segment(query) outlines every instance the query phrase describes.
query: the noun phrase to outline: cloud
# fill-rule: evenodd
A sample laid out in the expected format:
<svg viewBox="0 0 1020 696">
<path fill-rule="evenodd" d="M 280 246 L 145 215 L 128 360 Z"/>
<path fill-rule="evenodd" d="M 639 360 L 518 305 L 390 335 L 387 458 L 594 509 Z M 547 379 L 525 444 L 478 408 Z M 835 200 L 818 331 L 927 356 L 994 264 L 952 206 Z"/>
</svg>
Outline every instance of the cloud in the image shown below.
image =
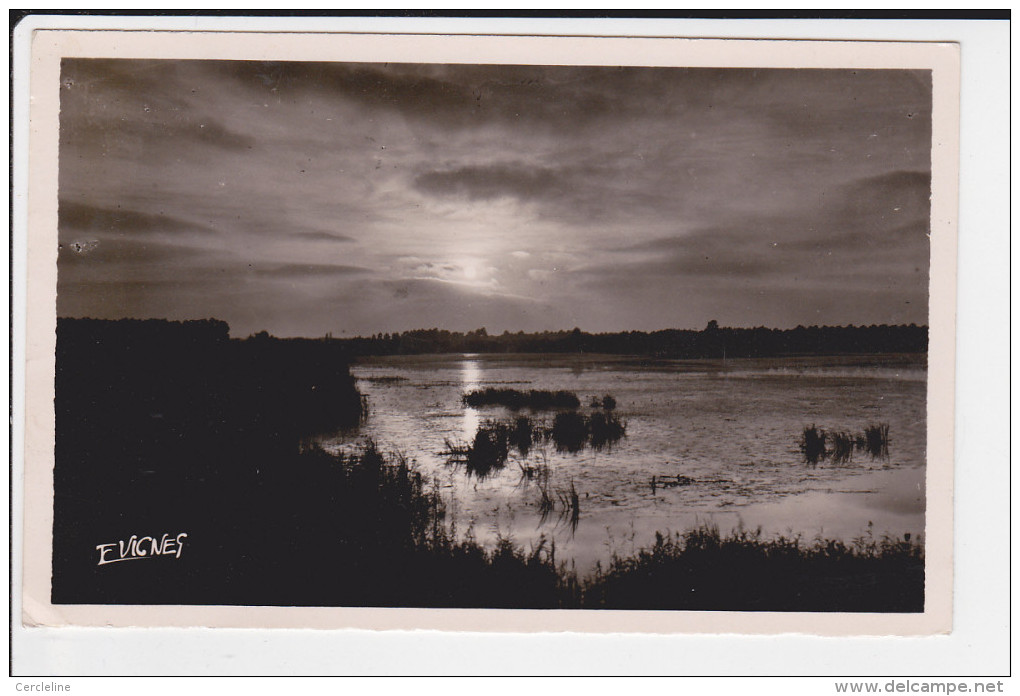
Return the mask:
<svg viewBox="0 0 1020 696">
<path fill-rule="evenodd" d="M 930 179 L 930 75 L 923 71 L 780 70 L 69 59 L 62 62 L 60 166 L 60 282 L 75 291 L 61 299 L 60 310 L 97 314 L 114 306 L 128 312 L 215 313 L 239 327 L 320 335 L 322 330 L 397 330 L 425 322 L 442 327 L 455 320 L 475 329 L 483 307 L 514 330 L 577 325 L 601 329 L 703 324 L 709 319 L 758 323 L 753 312 L 784 322 L 822 309 L 836 313 L 821 322 L 907 314 L 889 306 L 919 308 L 910 320 L 925 321 Z"/>
<path fill-rule="evenodd" d="M 447 115 L 471 109 L 473 100 L 471 90 L 467 86 L 435 78 L 396 66 L 359 64 L 300 62 L 283 63 L 273 62 L 232 61 L 207 64 L 210 68 L 230 77 L 246 88 L 264 97 L 277 98 L 289 98 L 308 93 L 322 93 L 354 100 L 369 106 L 413 113 L 423 116 L 443 114 Z"/>
<path fill-rule="evenodd" d="M 507 196 L 511 196 L 524 200 L 553 197 L 562 193 L 561 179 L 553 169 L 539 168 L 514 163 L 476 166 L 465 166 L 453 169 L 426 172 L 418 175 L 413 182 L 419 191 L 434 195 L 457 195 L 476 200 L 486 200 Z"/>
<path fill-rule="evenodd" d="M 727 254 L 747 260 L 763 259 L 763 255 L 775 257 L 775 252 L 839 252 L 843 262 L 852 266 L 856 256 L 871 254 L 880 249 L 886 254 L 906 250 L 915 260 L 926 264 L 930 210 L 930 176 L 927 172 L 896 171 L 874 176 L 864 177 L 829 187 L 824 196 L 801 200 L 780 215 L 773 213 L 756 215 L 737 211 L 721 211 L 718 224 L 690 229 L 672 235 L 615 247 L 613 251 L 625 254 L 646 252 L 667 256 L 718 255 Z M 805 262 L 804 258 L 791 259 L 790 271 Z M 849 258 L 846 252 L 857 252 Z"/>
<path fill-rule="evenodd" d="M 285 263 L 287 264 L 249 265 L 250 272 L 257 276 L 292 279 L 342 277 L 361 274 L 371 273 L 370 269 L 355 266 L 311 263 Z"/>
<path fill-rule="evenodd" d="M 831 134 L 835 130 L 866 131 L 882 140 L 895 135 L 903 136 L 913 132 L 920 142 L 930 134 L 932 75 L 929 70 L 846 70 L 808 69 L 798 70 L 797 81 L 788 81 L 782 71 L 762 71 L 761 91 L 756 95 L 756 100 L 773 127 L 803 137 Z M 789 98 L 793 89 L 797 90 L 796 99 Z"/>
<path fill-rule="evenodd" d="M 445 282 L 434 279 L 407 279 L 374 283 L 375 290 L 366 287 L 365 293 L 379 292 L 379 303 L 374 305 L 378 315 L 373 322 L 389 331 L 436 327 L 464 331 L 486 326 L 490 331 L 502 331 L 524 326 L 535 326 L 547 329 L 555 328 L 564 317 L 551 302 L 489 293 L 462 284 Z M 350 297 L 336 300 L 342 304 L 351 302 Z"/>
<path fill-rule="evenodd" d="M 291 232 L 290 236 L 301 239 L 312 241 L 323 241 L 341 243 L 346 243 L 355 241 L 352 237 L 343 234 L 332 232 L 316 230 L 302 231 Z"/>
<path fill-rule="evenodd" d="M 124 61 L 93 59 L 63 59 L 61 65 L 61 119 L 60 136 L 62 144 L 77 144 L 94 149 L 110 149 L 117 151 L 132 148 L 149 156 L 179 156 L 187 151 L 181 144 L 232 151 L 240 151 L 254 147 L 256 140 L 232 128 L 202 109 L 202 101 L 194 95 L 197 90 L 187 88 L 186 64 L 178 61 Z M 172 142 L 174 147 L 163 147 Z"/>
<path fill-rule="evenodd" d="M 576 284 L 593 292 L 608 286 L 618 290 L 621 295 L 696 298 L 699 303 L 739 326 L 765 322 L 754 319 L 752 308 L 757 308 L 777 325 L 804 323 L 841 323 L 830 316 L 847 316 L 846 322 L 870 323 L 868 315 L 881 315 L 883 322 L 925 323 L 927 315 L 930 177 L 927 172 L 897 170 L 828 185 L 825 196 L 806 199 L 782 212 L 756 215 L 733 209 L 721 211 L 717 224 L 687 229 L 665 236 L 609 247 L 570 272 Z M 782 306 L 764 308 L 769 297 L 782 297 Z"/>
<path fill-rule="evenodd" d="M 480 127 L 492 123 L 510 124 L 525 123 L 542 127 L 582 126 L 587 122 L 626 112 L 636 113 L 640 107 L 625 86 L 633 87 L 633 79 L 647 80 L 651 73 L 659 75 L 678 74 L 676 70 L 619 68 L 615 78 L 608 75 L 606 70 L 579 67 L 387 64 L 217 62 L 208 65 L 264 99 L 294 98 L 311 94 L 331 96 L 351 101 L 369 109 L 396 113 L 405 118 L 431 122 L 444 129 Z"/>
<path fill-rule="evenodd" d="M 177 107 L 173 108 L 170 115 L 152 112 L 152 107 L 143 106 L 137 110 L 121 112 L 127 114 L 114 119 L 108 114 L 90 114 L 87 120 L 70 121 L 65 119 L 61 125 L 61 141 L 69 143 L 77 143 L 116 152 L 131 148 L 140 153 L 165 159 L 179 155 L 182 151 L 164 147 L 169 142 L 188 143 L 202 147 L 237 152 L 254 148 L 257 143 L 255 139 L 226 127 L 223 123 L 207 115 L 181 115 Z M 72 109 L 73 105 L 66 98 L 62 103 L 62 108 Z"/>
<path fill-rule="evenodd" d="M 210 227 L 160 212 L 151 213 L 117 207 L 108 207 L 61 199 L 58 208 L 58 224 L 62 232 L 71 233 L 138 235 L 192 233 L 207 234 L 215 231 Z"/>
<path fill-rule="evenodd" d="M 191 263 L 201 260 L 211 261 L 211 253 L 203 248 L 179 244 L 166 244 L 147 239 L 101 238 L 59 244 L 58 262 L 61 266 L 68 265 L 76 265 L 93 269 L 98 274 L 106 272 L 114 265 L 126 265 L 142 267 L 158 267 L 176 263 L 187 262 Z"/>
<path fill-rule="evenodd" d="M 862 178 L 852 182 L 841 191 L 844 200 L 842 214 L 885 220 L 894 217 L 911 221 L 920 220 L 928 221 L 930 213 L 931 174 L 925 171 L 907 171 L 899 170 Z"/>
</svg>

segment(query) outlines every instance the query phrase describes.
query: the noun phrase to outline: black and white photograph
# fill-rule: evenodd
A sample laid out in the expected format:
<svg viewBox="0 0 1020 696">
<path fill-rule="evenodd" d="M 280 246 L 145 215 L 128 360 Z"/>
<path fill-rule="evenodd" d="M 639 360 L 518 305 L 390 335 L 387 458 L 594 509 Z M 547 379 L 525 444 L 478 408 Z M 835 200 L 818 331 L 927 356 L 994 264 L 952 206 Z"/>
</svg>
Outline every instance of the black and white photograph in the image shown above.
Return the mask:
<svg viewBox="0 0 1020 696">
<path fill-rule="evenodd" d="M 934 70 L 862 61 L 822 67 L 686 62 L 681 50 L 669 65 L 549 61 L 521 52 L 515 61 L 407 59 L 328 60 L 179 57 L 64 56 L 59 62 L 53 387 L 52 514 L 48 601 L 57 610 L 78 605 L 376 608 L 920 615 L 932 610 L 931 537 L 930 452 L 939 449 L 951 483 L 951 437 L 930 422 L 934 242 L 956 231 L 933 223 Z"/>
</svg>

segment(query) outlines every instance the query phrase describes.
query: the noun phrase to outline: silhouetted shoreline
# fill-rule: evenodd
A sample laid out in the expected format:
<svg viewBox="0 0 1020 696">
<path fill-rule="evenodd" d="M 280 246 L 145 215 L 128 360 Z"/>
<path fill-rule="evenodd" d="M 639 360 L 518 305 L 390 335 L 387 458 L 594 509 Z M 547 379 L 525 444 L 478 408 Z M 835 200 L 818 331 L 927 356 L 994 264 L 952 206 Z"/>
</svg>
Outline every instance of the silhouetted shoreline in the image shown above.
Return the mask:
<svg viewBox="0 0 1020 696">
<path fill-rule="evenodd" d="M 640 355 L 679 359 L 791 357 L 796 356 L 907 353 L 926 353 L 928 346 L 928 327 L 914 325 L 816 326 L 787 329 L 719 327 L 712 321 L 704 330 L 666 329 L 652 332 L 634 331 L 594 334 L 575 329 L 567 331 L 532 333 L 517 332 L 489 335 L 484 328 L 464 333 L 433 328 L 352 338 L 334 338 L 330 336 L 321 340 L 342 345 L 352 355 L 403 355 L 437 353 L 587 353 Z"/>
<path fill-rule="evenodd" d="M 917 539 L 799 540 L 701 528 L 648 540 L 649 546 L 583 576 L 562 562 L 551 542 L 527 551 L 507 537 L 491 549 L 456 535 L 437 487 L 406 458 L 385 453 L 385 443 L 370 443 L 359 452 L 335 455 L 299 446 L 303 438 L 323 430 L 358 427 L 368 411 L 347 366 L 354 353 L 343 341 L 257 337 L 231 340 L 225 322 L 60 319 L 57 326 L 53 576 L 52 601 L 57 604 L 184 604 L 448 607 L 685 609 L 800 611 L 923 611 L 924 599 L 924 545 Z M 173 553 L 126 563 L 101 564 L 97 546 L 104 546 L 107 560 L 132 536 L 181 538 L 183 546 Z"/>
</svg>

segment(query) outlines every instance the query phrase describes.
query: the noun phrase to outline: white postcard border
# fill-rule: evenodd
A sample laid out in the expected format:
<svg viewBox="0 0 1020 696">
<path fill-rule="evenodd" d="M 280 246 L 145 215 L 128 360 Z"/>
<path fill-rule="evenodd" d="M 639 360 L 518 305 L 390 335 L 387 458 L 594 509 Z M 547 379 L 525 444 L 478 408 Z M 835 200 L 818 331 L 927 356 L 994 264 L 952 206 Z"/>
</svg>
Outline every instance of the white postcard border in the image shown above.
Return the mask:
<svg viewBox="0 0 1020 696">
<path fill-rule="evenodd" d="M 301 34 L 187 33 L 128 31 L 106 32 L 39 31 L 32 40 L 31 117 L 29 124 L 27 323 L 25 457 L 25 535 L 23 617 L 27 625 L 198 626 L 414 629 L 520 632 L 538 631 L 764 633 L 796 632 L 823 635 L 921 635 L 949 631 L 952 612 L 953 377 L 955 361 L 955 287 L 959 78 L 957 47 L 952 44 L 659 39 Z M 792 67 L 933 68 L 934 89 L 928 439 L 927 585 L 925 614 L 911 615 L 826 614 L 821 615 L 724 612 L 663 612 L 217 607 L 54 606 L 48 603 L 52 517 L 53 372 L 56 271 L 56 182 L 59 58 L 64 57 L 149 57 L 436 62 Z"/>
</svg>

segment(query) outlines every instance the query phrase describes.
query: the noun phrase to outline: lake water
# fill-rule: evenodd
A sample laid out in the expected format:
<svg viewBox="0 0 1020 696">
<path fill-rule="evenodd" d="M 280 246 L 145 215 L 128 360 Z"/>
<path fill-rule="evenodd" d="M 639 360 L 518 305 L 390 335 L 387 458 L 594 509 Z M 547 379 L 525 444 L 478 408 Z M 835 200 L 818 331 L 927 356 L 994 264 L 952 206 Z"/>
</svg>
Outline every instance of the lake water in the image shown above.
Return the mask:
<svg viewBox="0 0 1020 696">
<path fill-rule="evenodd" d="M 353 449 L 370 437 L 384 450 L 403 453 L 439 484 L 461 535 L 469 529 L 484 544 L 506 535 L 528 548 L 542 537 L 555 540 L 557 559 L 573 559 L 580 572 L 616 553 L 627 554 L 654 541 L 654 531 L 683 531 L 702 523 L 717 524 L 724 533 L 741 525 L 764 533 L 850 539 L 863 534 L 921 537 L 924 531 L 926 368 L 923 356 L 810 357 L 761 360 L 675 361 L 621 356 L 527 355 L 432 355 L 365 358 L 351 367 L 371 411 L 359 431 L 326 436 L 320 443 L 330 450 Z M 616 413 L 627 423 L 626 436 L 608 449 L 559 452 L 553 443 L 538 444 L 524 457 L 513 451 L 505 468 L 482 480 L 447 462 L 446 445 L 470 443 L 482 422 L 514 416 L 504 407 L 469 408 L 461 402 L 464 392 L 487 387 L 575 391 L 586 413 L 591 397 L 611 394 L 617 401 Z M 857 433 L 876 423 L 889 424 L 889 455 L 878 459 L 858 450 L 849 462 L 806 463 L 798 445 L 805 426 Z M 523 475 L 521 467 L 544 467 L 548 470 L 547 489 L 554 498 L 574 486 L 579 495 L 580 513 L 575 526 L 562 509 L 542 514 L 540 483 Z M 659 480 L 685 476 L 684 485 L 668 488 L 650 485 L 653 475 Z M 551 423 L 553 414 L 520 412 Z"/>
</svg>

